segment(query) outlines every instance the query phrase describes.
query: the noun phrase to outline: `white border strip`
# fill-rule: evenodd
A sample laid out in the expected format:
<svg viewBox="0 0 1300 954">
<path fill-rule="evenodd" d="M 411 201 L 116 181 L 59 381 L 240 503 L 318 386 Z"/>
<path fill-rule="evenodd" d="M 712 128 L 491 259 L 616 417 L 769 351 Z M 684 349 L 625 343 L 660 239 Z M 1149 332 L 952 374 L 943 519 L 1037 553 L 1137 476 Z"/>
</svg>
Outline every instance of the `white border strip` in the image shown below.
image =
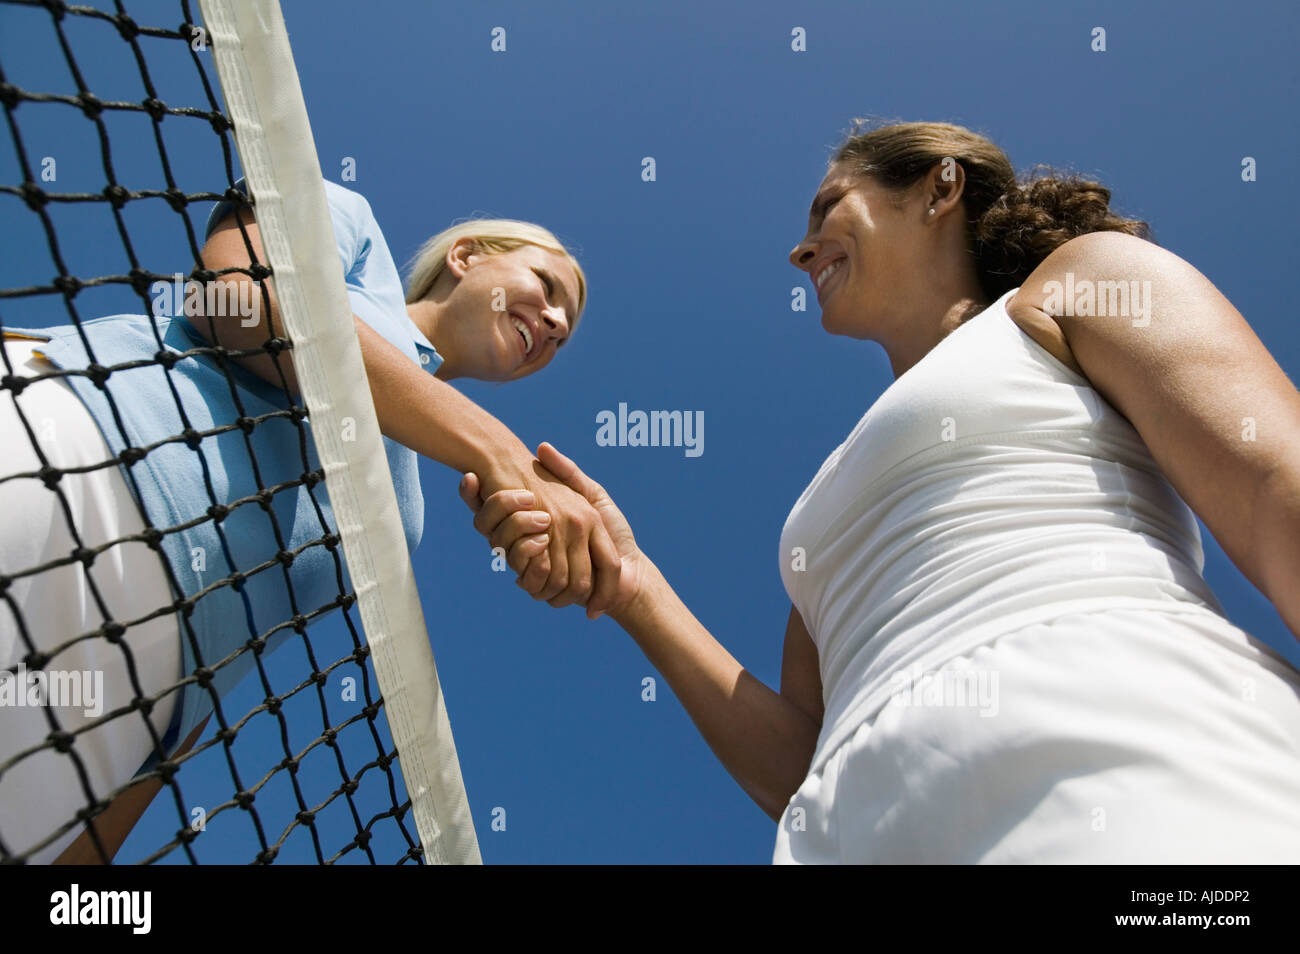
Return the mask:
<svg viewBox="0 0 1300 954">
<path fill-rule="evenodd" d="M 294 345 L 292 355 L 344 551 L 418 831 L 429 863 L 482 863 L 392 483 L 340 265 L 315 145 L 278 0 L 200 0 L 242 165 L 252 195 L 285 326 Z M 355 420 L 355 441 L 342 441 L 342 419 Z"/>
</svg>

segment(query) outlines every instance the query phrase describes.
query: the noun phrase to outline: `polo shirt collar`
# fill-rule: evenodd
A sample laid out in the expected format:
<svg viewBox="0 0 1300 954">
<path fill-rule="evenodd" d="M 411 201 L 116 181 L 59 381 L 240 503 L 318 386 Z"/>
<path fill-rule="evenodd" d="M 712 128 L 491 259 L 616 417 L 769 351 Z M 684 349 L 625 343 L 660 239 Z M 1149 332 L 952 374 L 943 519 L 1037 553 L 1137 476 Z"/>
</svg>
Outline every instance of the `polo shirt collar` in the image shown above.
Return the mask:
<svg viewBox="0 0 1300 954">
<path fill-rule="evenodd" d="M 408 322 L 417 351 L 421 366 L 427 371 L 432 374 L 436 373 L 444 360 L 414 322 L 408 317 Z"/>
</svg>

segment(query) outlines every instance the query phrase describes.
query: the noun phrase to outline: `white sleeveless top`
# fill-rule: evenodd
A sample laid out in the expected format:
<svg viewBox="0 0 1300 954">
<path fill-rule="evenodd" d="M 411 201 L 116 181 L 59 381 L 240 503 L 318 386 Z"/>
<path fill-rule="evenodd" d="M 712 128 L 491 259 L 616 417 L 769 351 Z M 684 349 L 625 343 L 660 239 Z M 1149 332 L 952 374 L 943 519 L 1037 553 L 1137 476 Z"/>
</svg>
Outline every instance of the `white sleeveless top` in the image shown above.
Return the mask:
<svg viewBox="0 0 1300 954">
<path fill-rule="evenodd" d="M 811 769 L 817 770 L 858 725 L 878 712 L 898 685 L 893 673 L 929 671 L 1003 634 L 1069 613 L 1128 608 L 1217 615 L 1225 623 L 1223 610 L 1203 578 L 1204 554 L 1195 517 L 1160 471 L 1136 430 L 1081 376 L 1061 363 L 1011 320 L 1005 308 L 1014 290 L 952 332 L 888 387 L 824 464 L 794 506 L 782 532 L 780 565 L 784 585 L 818 649 L 826 715 Z"/>
</svg>

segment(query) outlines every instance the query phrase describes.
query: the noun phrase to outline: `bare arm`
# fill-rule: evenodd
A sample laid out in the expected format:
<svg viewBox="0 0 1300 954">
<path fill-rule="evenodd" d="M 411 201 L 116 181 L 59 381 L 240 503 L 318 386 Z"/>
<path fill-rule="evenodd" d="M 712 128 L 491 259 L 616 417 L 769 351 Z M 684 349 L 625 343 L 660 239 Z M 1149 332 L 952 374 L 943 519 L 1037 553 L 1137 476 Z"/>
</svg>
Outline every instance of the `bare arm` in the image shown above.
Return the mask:
<svg viewBox="0 0 1300 954">
<path fill-rule="evenodd" d="M 98 835 L 106 856 L 102 856 L 89 832 L 84 830 L 51 864 L 92 865 L 111 863 L 134 827 L 162 788 L 163 783 L 157 776 L 137 783 L 116 797 L 103 812 L 89 822 Z M 190 751 L 201 736 L 209 720 L 205 718 L 169 758 L 176 759 Z"/>
<path fill-rule="evenodd" d="M 1206 277 L 1178 256 L 1141 239 L 1116 233 L 1094 233 L 1074 238 L 1049 255 L 1027 279 L 1008 307 L 1057 322 L 1090 382 L 1134 426 L 1174 488 L 1203 521 L 1238 569 L 1272 602 L 1293 634 L 1300 640 L 1300 460 L 1300 394 L 1240 313 Z M 1077 285 L 1082 278 L 1104 287 L 1144 288 L 1145 314 L 1070 314 L 1048 292 L 1063 287 L 1070 274 Z"/>
<path fill-rule="evenodd" d="M 382 433 L 415 451 L 458 470 L 498 470 L 498 461 L 513 460 L 519 470 L 528 469 L 532 456 L 525 445 L 503 424 L 444 382 L 421 370 L 399 349 L 354 314 L 354 321 Z M 186 319 L 204 339 L 238 351 L 262 349 L 272 337 L 286 337 L 280 319 L 272 281 L 260 282 L 239 273 L 229 273 L 218 280 L 237 284 L 252 283 L 255 290 L 241 299 L 254 301 L 255 315 L 186 315 Z M 250 266 L 249 246 L 256 261 L 264 261 L 260 233 L 249 209 L 227 217 L 213 233 L 202 251 L 204 267 L 216 270 Z M 269 383 L 297 394 L 299 390 L 290 350 L 276 356 L 263 352 L 234 359 L 242 366 Z M 234 293 L 216 298 L 228 301 L 242 300 Z M 457 422 L 454 428 L 446 426 L 447 421 Z"/>
<path fill-rule="evenodd" d="M 792 610 L 787 628 L 780 694 L 750 674 L 693 616 L 651 561 L 639 550 L 625 519 L 604 490 L 548 443 L 539 448 L 540 462 L 595 506 L 618 548 L 623 564 L 619 590 L 609 615 L 625 629 L 672 688 L 717 758 L 763 811 L 777 821 L 806 776 L 822 725 L 822 690 L 816 650 L 799 614 Z M 475 527 L 510 552 L 510 565 L 518 572 L 527 560 L 526 552 L 516 559 L 515 546 L 536 528 L 528 521 L 527 503 L 511 492 L 497 494 L 481 503 L 475 478 L 471 473 L 462 484 L 461 496 L 476 514 Z"/>
<path fill-rule="evenodd" d="M 777 693 L 753 676 L 712 636 L 683 603 L 652 564 L 638 599 L 624 609 L 611 613 L 668 682 L 715 755 L 742 788 L 770 818 L 777 821 L 807 774 L 821 728 L 820 719 L 786 694 Z"/>
<path fill-rule="evenodd" d="M 353 318 L 381 433 L 416 452 L 461 472 L 475 471 L 488 493 L 521 487 L 534 493 L 537 507 L 553 517 L 547 551 L 534 560 L 528 570 L 528 582 L 558 606 L 582 603 L 595 613 L 606 607 L 617 586 L 619 562 L 614 546 L 596 513 L 586 501 L 537 465 L 526 447 L 501 421 L 419 366 L 354 314 Z M 272 336 L 283 337 L 272 282 L 230 272 L 222 281 L 254 283 L 255 322 L 241 315 L 186 317 L 202 337 L 239 351 L 262 348 Z M 259 231 L 249 209 L 226 217 L 202 248 L 203 266 L 208 269 L 250 268 L 250 263 L 265 261 Z M 290 358 L 263 353 L 236 358 L 240 364 L 271 384 L 297 393 L 297 382 Z M 246 295 L 223 295 L 224 300 L 250 300 Z"/>
</svg>

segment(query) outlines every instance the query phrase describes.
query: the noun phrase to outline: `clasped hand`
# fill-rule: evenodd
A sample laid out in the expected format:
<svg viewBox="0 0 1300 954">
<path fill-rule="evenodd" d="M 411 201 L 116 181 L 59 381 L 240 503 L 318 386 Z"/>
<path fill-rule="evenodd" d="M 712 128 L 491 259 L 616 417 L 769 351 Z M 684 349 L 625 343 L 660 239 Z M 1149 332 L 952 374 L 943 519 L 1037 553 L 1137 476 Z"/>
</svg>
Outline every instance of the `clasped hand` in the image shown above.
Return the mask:
<svg viewBox="0 0 1300 954">
<path fill-rule="evenodd" d="M 495 550 L 505 552 L 507 564 L 518 574 L 517 584 L 536 599 L 558 608 L 576 603 L 585 607 L 590 620 L 625 607 L 638 591 L 642 574 L 640 556 L 628 523 L 604 489 L 549 443 L 542 443 L 536 456 L 540 478 L 531 489 L 499 489 L 483 500 L 479 476 L 468 472 L 460 482 L 460 495 L 475 516 L 474 525 Z"/>
</svg>

